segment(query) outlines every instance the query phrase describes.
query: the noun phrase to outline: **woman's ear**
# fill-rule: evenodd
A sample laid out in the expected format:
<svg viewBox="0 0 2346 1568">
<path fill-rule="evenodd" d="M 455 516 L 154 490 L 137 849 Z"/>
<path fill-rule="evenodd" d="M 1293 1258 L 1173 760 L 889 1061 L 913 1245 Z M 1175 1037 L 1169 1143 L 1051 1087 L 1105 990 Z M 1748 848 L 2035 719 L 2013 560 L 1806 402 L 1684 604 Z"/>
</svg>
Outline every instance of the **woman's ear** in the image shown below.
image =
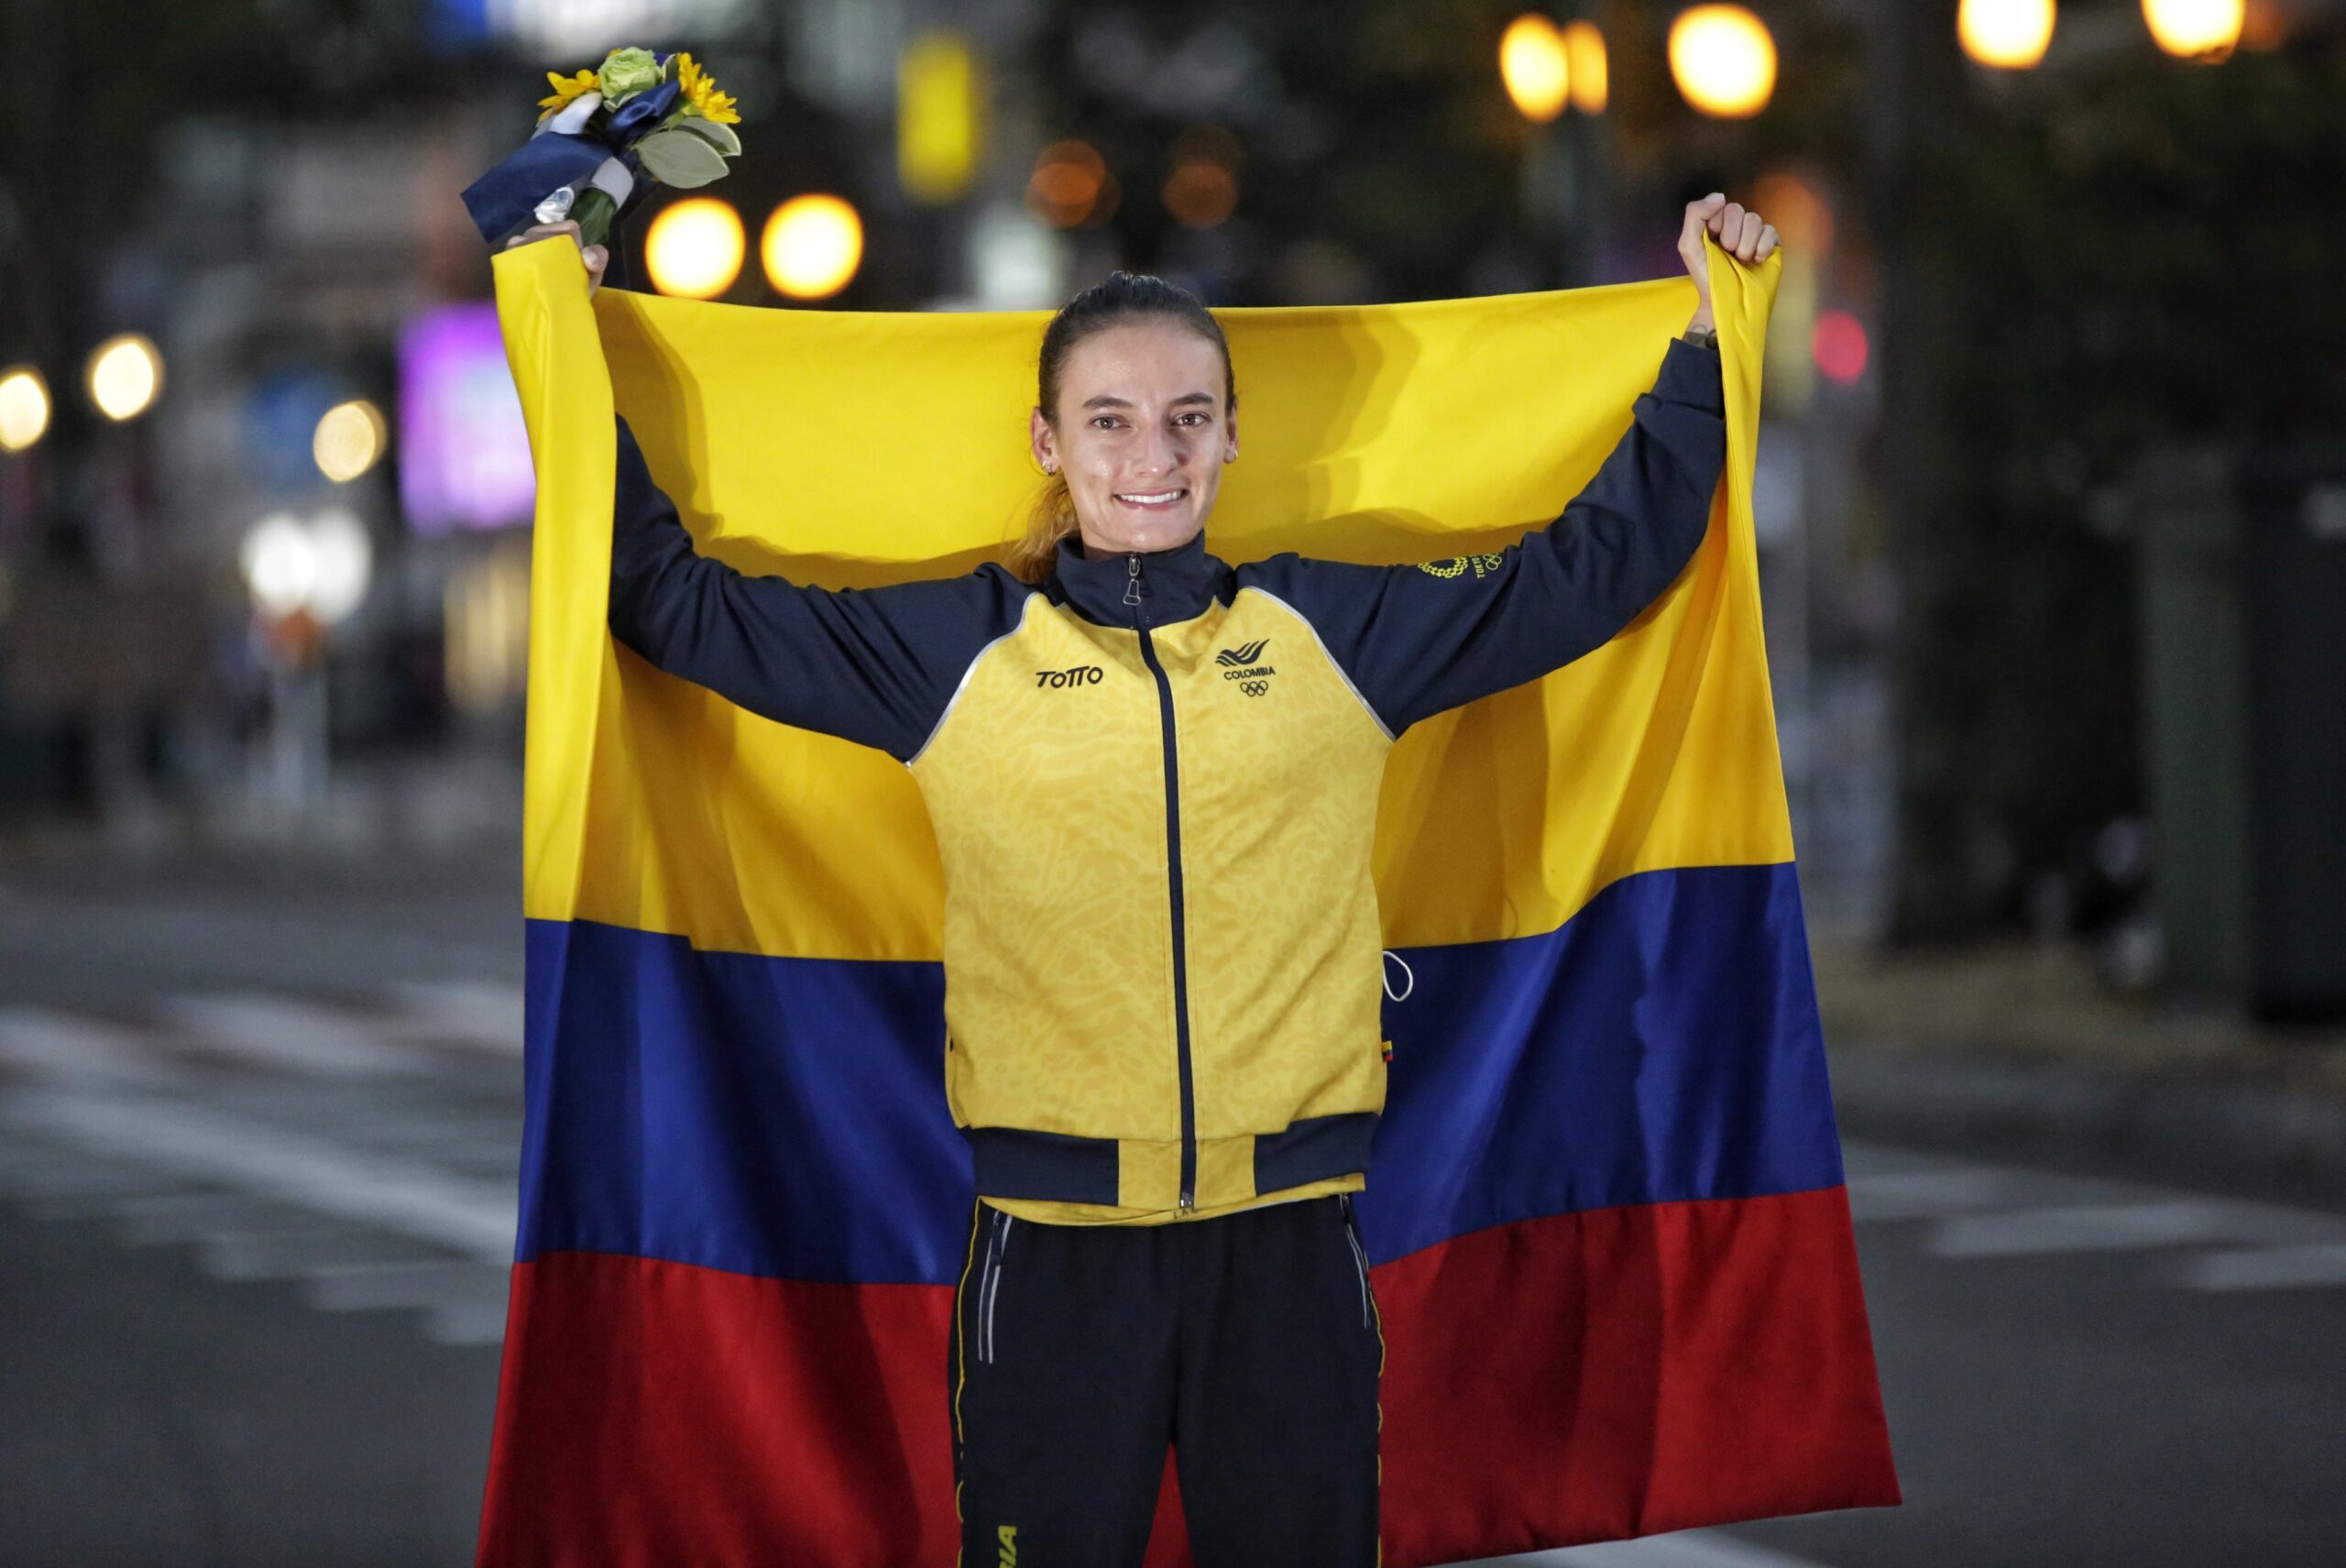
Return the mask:
<svg viewBox="0 0 2346 1568">
<path fill-rule="evenodd" d="M 1056 449 L 1056 433 L 1037 406 L 1030 412 L 1030 448 L 1036 463 L 1046 474 L 1056 474 L 1058 467 L 1058 458 Z"/>
<path fill-rule="evenodd" d="M 1225 444 L 1222 461 L 1226 464 L 1234 461 L 1238 454 L 1238 435 L 1237 418 L 1233 403 L 1225 420 Z"/>
</svg>

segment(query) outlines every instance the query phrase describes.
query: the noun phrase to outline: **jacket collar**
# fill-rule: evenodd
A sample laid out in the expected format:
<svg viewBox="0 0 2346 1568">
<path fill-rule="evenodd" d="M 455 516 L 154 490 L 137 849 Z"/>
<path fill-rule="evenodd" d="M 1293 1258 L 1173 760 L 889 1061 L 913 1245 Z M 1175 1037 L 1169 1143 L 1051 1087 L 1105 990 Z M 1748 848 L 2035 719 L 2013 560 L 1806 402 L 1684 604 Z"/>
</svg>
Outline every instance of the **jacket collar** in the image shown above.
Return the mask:
<svg viewBox="0 0 2346 1568">
<path fill-rule="evenodd" d="M 1183 544 L 1159 552 L 1118 553 L 1096 559 L 1086 555 L 1080 535 L 1071 533 L 1059 542 L 1052 579 L 1054 597 L 1096 624 L 1124 626 L 1162 626 L 1195 618 L 1218 597 L 1230 570 L 1226 565 L 1205 551 L 1202 529 Z M 1131 594 L 1137 594 L 1139 603 L 1126 602 Z"/>
</svg>

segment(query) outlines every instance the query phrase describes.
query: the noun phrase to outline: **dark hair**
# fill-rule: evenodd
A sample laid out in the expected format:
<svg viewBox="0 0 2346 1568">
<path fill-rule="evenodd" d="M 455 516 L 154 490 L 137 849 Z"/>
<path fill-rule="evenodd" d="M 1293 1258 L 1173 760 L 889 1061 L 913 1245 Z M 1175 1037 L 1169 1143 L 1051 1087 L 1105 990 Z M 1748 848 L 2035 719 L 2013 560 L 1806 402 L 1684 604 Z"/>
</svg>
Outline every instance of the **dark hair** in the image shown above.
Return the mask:
<svg viewBox="0 0 2346 1568">
<path fill-rule="evenodd" d="M 1235 409 L 1236 392 L 1232 359 L 1222 330 L 1208 307 L 1194 294 L 1160 278 L 1119 270 L 1075 295 L 1057 312 L 1044 332 L 1038 358 L 1037 407 L 1055 424 L 1061 377 L 1073 350 L 1084 340 L 1104 330 L 1142 319 L 1167 319 L 1190 329 L 1216 347 L 1224 364 L 1226 408 Z M 1049 574 L 1059 540 L 1075 531 L 1077 521 L 1064 475 L 1054 477 L 1036 502 L 1026 533 L 1009 548 L 1009 565 L 1021 578 L 1036 582 Z"/>
</svg>

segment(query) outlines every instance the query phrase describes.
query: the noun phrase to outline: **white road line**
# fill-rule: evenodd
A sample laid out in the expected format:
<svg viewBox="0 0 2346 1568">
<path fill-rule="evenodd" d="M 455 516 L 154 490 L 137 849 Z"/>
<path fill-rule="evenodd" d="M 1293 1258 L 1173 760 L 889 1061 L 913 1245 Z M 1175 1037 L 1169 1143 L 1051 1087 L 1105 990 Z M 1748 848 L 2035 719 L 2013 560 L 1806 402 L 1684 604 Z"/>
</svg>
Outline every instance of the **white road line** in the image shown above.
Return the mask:
<svg viewBox="0 0 2346 1568">
<path fill-rule="evenodd" d="M 137 1083 L 159 1082 L 176 1076 L 176 1069 L 157 1057 L 153 1037 L 96 1019 L 34 1006 L 15 1006 L 0 1009 L 0 1060 L 51 1078 Z"/>
<path fill-rule="evenodd" d="M 386 998 L 420 1032 L 438 1041 L 517 1059 L 522 1054 L 524 1003 L 521 988 L 485 981 L 405 982 L 387 988 Z"/>
<path fill-rule="evenodd" d="M 159 1010 L 161 1017 L 199 1038 L 211 1049 L 264 1068 L 331 1076 L 356 1077 L 422 1070 L 430 1065 L 428 1055 L 385 1040 L 379 1025 L 370 1026 L 345 1012 L 292 998 L 257 992 L 182 996 L 169 1000 Z"/>
<path fill-rule="evenodd" d="M 166 1102 L 125 1101 L 63 1090 L 26 1090 L 0 1105 L 5 1120 L 80 1148 L 260 1193 L 305 1211 L 388 1230 L 487 1262 L 507 1263 L 514 1246 L 516 1200 L 510 1185 L 459 1178 L 423 1165 L 357 1149 L 277 1126 Z"/>
<path fill-rule="evenodd" d="M 2207 1291 L 2233 1291 L 2292 1288 L 2346 1286 L 2346 1244 L 2319 1244 L 2224 1251 L 2205 1254 L 2185 1260 L 2179 1281 L 2190 1288 Z"/>
<path fill-rule="evenodd" d="M 2211 1201 L 2178 1201 L 2083 1205 L 1954 1217 L 1939 1222 L 1925 1246 L 1931 1254 L 1951 1257 L 1986 1257 L 2158 1248 L 2238 1238 L 2242 1218 L 2231 1205 Z"/>
<path fill-rule="evenodd" d="M 1453 1568 L 1822 1568 L 1812 1560 L 1750 1544 L 1714 1531 L 1686 1531 L 1625 1541 L 1486 1560 L 1472 1564 L 1455 1564 Z"/>
<path fill-rule="evenodd" d="M 427 1311 L 426 1335 L 438 1343 L 459 1345 L 492 1344 L 502 1341 L 510 1290 L 508 1269 L 468 1261 L 429 1264 L 368 1266 L 323 1271 L 314 1276 L 305 1288 L 304 1296 L 314 1308 L 333 1311 L 420 1308 Z"/>
<path fill-rule="evenodd" d="M 1904 1221 L 1933 1218 L 1972 1211 L 2009 1206 L 2014 1201 L 2013 1184 L 2002 1172 L 1984 1168 L 1959 1167 L 1951 1168 L 1849 1177 L 1847 1183 L 1854 1218 L 1860 1222 Z"/>
</svg>

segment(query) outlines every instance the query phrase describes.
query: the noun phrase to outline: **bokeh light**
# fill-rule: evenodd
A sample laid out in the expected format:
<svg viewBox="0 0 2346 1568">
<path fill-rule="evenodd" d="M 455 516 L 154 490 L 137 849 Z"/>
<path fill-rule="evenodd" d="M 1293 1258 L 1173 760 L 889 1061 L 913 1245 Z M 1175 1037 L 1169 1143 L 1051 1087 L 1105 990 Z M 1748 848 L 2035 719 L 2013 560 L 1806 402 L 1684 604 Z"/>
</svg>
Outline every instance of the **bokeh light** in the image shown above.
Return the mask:
<svg viewBox="0 0 2346 1568">
<path fill-rule="evenodd" d="M 309 527 L 311 559 L 309 589 L 305 608 L 321 622 L 330 626 L 347 618 L 364 599 L 371 575 L 372 559 L 371 540 L 364 522 L 347 508 L 333 507 L 313 517 Z"/>
<path fill-rule="evenodd" d="M 1851 313 L 1836 307 L 1819 311 L 1811 339 L 1811 353 L 1820 373 L 1834 383 L 1845 385 L 1857 381 L 1864 373 L 1869 359 L 1869 342 L 1864 327 Z"/>
<path fill-rule="evenodd" d="M 1601 29 L 1592 21 L 1575 20 L 1563 27 L 1562 36 L 1567 60 L 1571 107 L 1586 115 L 1601 115 L 1606 107 L 1609 92 L 1609 66 L 1606 48 Z"/>
<path fill-rule="evenodd" d="M 2041 63 L 2055 26 L 2055 0 L 1962 0 L 1957 17 L 1958 37 L 1968 56 L 1979 64 L 2000 69 L 2031 69 Z"/>
<path fill-rule="evenodd" d="M 1754 186 L 1750 205 L 1776 227 L 1784 247 L 1818 258 L 1830 249 L 1834 233 L 1833 214 L 1828 201 L 1807 181 L 1790 170 L 1777 170 L 1764 174 Z"/>
<path fill-rule="evenodd" d="M 87 363 L 87 388 L 93 403 L 110 420 L 124 422 L 137 417 L 151 406 L 161 390 L 162 361 L 153 342 L 141 334 L 126 333 L 111 337 L 93 350 Z"/>
<path fill-rule="evenodd" d="M 384 415 L 370 400 L 360 399 L 339 403 L 321 416 L 313 433 L 312 455 L 321 473 L 331 481 L 346 482 L 367 473 L 382 456 L 388 442 L 388 426 Z"/>
<path fill-rule="evenodd" d="M 1518 111 L 1530 120 L 1543 123 L 1555 119 L 1570 99 L 1570 63 L 1564 38 L 1551 19 L 1535 12 L 1515 17 L 1504 32 L 1499 48 L 1500 72 L 1507 93 Z"/>
<path fill-rule="evenodd" d="M 937 31 L 916 36 L 904 49 L 898 63 L 898 174 L 900 185 L 915 201 L 943 204 L 959 199 L 968 186 L 977 162 L 981 137 L 981 94 L 975 57 L 967 40 L 956 32 Z"/>
<path fill-rule="evenodd" d="M 1026 195 L 1026 206 L 1038 219 L 1058 227 L 1093 226 L 1105 222 L 1115 212 L 1119 189 L 1097 149 L 1084 141 L 1070 139 L 1053 143 L 1038 154 Z"/>
<path fill-rule="evenodd" d="M 50 415 L 50 400 L 45 379 L 34 367 L 19 365 L 0 372 L 0 451 L 16 452 L 26 450 L 39 441 L 47 431 Z"/>
<path fill-rule="evenodd" d="M 820 299 L 836 293 L 847 286 L 860 268 L 865 242 L 860 213 L 848 202 L 833 194 L 812 193 L 797 196 L 779 206 L 769 218 L 762 238 L 761 254 L 767 279 L 778 291 L 795 299 Z"/>
<path fill-rule="evenodd" d="M 241 570 L 255 605 L 268 617 L 283 617 L 306 605 L 316 572 L 316 556 L 310 532 L 292 514 L 280 512 L 264 518 L 248 531 L 242 543 L 239 557 Z"/>
<path fill-rule="evenodd" d="M 2184 58 L 2215 60 L 2228 57 L 2240 39 L 2244 18 L 2244 0 L 2143 0 L 2143 15 L 2154 40 L 2166 53 Z"/>
<path fill-rule="evenodd" d="M 1681 14 L 1672 24 L 1667 47 L 1672 78 L 1684 100 L 1700 113 L 1720 118 L 1740 118 L 1758 115 L 1770 101 L 1777 73 L 1777 54 L 1771 34 L 1757 16 L 1740 5 L 1698 5 Z"/>
<path fill-rule="evenodd" d="M 740 276 L 747 251 L 744 227 L 738 211 L 727 202 L 712 197 L 695 197 L 666 206 L 654 217 L 643 241 L 646 265 L 655 290 L 665 295 L 694 299 L 713 299 L 726 292 Z"/>
</svg>

